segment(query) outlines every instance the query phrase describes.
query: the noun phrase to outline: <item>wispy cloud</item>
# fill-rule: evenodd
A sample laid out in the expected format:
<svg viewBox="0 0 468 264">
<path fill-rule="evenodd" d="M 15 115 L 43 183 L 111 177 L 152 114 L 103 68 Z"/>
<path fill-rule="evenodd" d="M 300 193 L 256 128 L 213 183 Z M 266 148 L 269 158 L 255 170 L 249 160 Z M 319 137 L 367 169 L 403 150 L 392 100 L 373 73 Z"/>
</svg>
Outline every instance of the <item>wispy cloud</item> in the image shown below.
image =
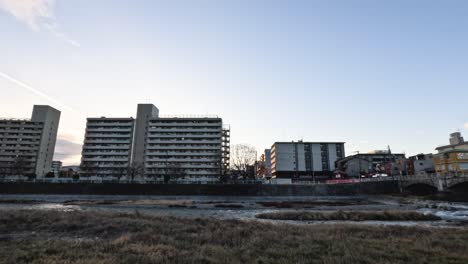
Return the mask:
<svg viewBox="0 0 468 264">
<path fill-rule="evenodd" d="M 77 41 L 69 37 L 59 29 L 59 25 L 56 20 L 54 14 L 55 0 L 0 0 L 0 9 L 2 9 L 16 18 L 20 22 L 24 23 L 34 31 L 38 32 L 44 29 L 50 33 L 55 37 L 75 47 L 79 47 L 80 45 Z"/>
<path fill-rule="evenodd" d="M 7 74 L 0 71 L 0 76 L 9 81 L 31 92 L 63 108 L 65 108 L 77 114 L 81 114 L 80 112 L 73 108 L 61 102 L 50 96 L 31 86 Z"/>
<path fill-rule="evenodd" d="M 54 158 L 56 160 L 60 160 L 66 165 L 72 165 L 79 164 L 81 154 L 82 144 L 76 143 L 74 137 L 69 135 L 58 135 L 55 149 Z"/>
</svg>

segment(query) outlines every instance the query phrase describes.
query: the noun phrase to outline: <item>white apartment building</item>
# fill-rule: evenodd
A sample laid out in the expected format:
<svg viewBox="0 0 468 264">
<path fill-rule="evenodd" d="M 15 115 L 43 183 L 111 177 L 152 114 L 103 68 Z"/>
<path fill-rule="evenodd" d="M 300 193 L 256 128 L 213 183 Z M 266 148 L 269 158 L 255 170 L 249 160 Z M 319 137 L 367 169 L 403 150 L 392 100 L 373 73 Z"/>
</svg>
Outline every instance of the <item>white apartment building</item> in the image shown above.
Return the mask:
<svg viewBox="0 0 468 264">
<path fill-rule="evenodd" d="M 130 166 L 142 166 L 145 177 L 161 180 L 167 175 L 172 177 L 204 181 L 216 180 L 229 166 L 229 129 L 223 126 L 222 119 L 218 117 L 191 117 L 187 116 L 171 117 L 160 117 L 158 108 L 151 104 L 139 104 L 136 119 L 118 119 L 128 121 L 126 129 L 125 140 L 121 137 L 121 144 L 126 144 L 125 152 L 116 152 L 106 148 L 106 153 L 100 152 L 96 154 L 96 144 L 102 147 L 103 141 L 112 140 L 113 144 L 117 143 L 109 135 L 110 131 L 106 130 L 106 134 L 90 134 L 90 126 L 98 121 L 94 118 L 91 124 L 89 118 L 87 128 L 85 144 L 83 148 L 82 167 L 85 162 L 100 162 L 99 166 L 87 171 L 88 176 L 117 176 L 124 173 L 123 168 Z M 117 130 L 111 130 L 115 138 Z"/>
<path fill-rule="evenodd" d="M 87 123 L 84 142 L 82 151 L 81 168 L 81 175 L 87 177 L 93 176 L 104 177 L 119 177 L 126 174 L 127 167 L 130 165 L 132 155 L 134 127 L 135 121 L 133 118 L 111 118 L 101 117 L 99 118 L 88 118 Z"/>
<path fill-rule="evenodd" d="M 345 154 L 343 142 L 277 142 L 272 145 L 271 150 L 271 164 L 272 176 L 275 178 L 284 178 L 307 179 L 313 176 L 331 176 L 335 168 L 335 162 L 339 159 L 343 158 Z"/>
<path fill-rule="evenodd" d="M 34 105 L 31 119 L 0 119 L 0 175 L 4 176 L 8 175 L 13 176 L 35 176 L 42 179 L 51 169 L 57 134 L 60 117 L 60 111 L 46 105 Z"/>
<path fill-rule="evenodd" d="M 176 173 L 183 177 L 194 179 L 207 180 L 218 177 L 221 173 L 222 163 L 223 141 L 223 126 L 221 118 L 213 117 L 167 117 L 165 118 L 155 118 L 150 120 L 148 130 L 145 157 L 145 163 L 146 171 L 149 176 L 156 176 L 167 173 Z"/>
</svg>

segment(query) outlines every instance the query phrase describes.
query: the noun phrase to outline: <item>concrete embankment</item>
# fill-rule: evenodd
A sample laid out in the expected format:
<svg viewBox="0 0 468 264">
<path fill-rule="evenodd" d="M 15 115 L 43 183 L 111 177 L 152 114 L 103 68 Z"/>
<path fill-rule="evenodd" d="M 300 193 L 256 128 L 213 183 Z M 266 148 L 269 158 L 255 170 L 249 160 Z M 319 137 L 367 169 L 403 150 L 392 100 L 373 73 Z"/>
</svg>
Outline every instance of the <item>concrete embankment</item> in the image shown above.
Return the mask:
<svg viewBox="0 0 468 264">
<path fill-rule="evenodd" d="M 75 194 L 98 195 L 206 195 L 229 196 L 318 196 L 341 195 L 382 194 L 398 193 L 398 183 L 390 181 L 382 182 L 367 182 L 351 184 L 287 185 L 257 184 L 139 184 L 93 183 L 25 183 L 6 182 L 0 183 L 0 194 Z"/>
</svg>

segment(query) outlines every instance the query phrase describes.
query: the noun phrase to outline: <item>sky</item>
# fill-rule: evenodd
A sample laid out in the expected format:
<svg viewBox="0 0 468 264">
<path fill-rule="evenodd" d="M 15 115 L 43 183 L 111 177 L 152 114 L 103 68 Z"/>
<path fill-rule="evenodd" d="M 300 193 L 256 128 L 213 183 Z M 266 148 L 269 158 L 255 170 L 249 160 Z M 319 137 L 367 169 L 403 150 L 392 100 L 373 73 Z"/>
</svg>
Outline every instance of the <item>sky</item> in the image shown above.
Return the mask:
<svg viewBox="0 0 468 264">
<path fill-rule="evenodd" d="M 0 0 L 0 117 L 30 117 L 33 104 L 48 104 L 62 111 L 55 157 L 67 165 L 78 164 L 85 130 L 86 117 L 135 117 L 137 103 L 154 103 L 163 115 L 201 114 L 218 115 L 231 127 L 231 144 L 252 144 L 261 152 L 277 141 L 344 141 L 347 155 L 390 147 L 393 152 L 402 152 L 408 155 L 435 152 L 434 147 L 448 143 L 449 132 L 461 132 L 468 136 L 468 1 L 395 0 L 389 1 L 361 0 L 235 0 L 170 0 Z"/>
</svg>

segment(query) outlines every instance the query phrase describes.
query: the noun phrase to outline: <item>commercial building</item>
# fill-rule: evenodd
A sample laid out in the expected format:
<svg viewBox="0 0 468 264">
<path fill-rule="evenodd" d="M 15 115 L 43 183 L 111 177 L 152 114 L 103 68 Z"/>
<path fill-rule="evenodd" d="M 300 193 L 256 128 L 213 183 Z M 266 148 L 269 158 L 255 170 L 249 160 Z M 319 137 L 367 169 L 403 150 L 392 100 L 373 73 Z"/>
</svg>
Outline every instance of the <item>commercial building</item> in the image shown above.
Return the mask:
<svg viewBox="0 0 468 264">
<path fill-rule="evenodd" d="M 409 170 L 409 174 L 421 174 L 434 173 L 435 169 L 433 159 L 433 154 L 417 154 L 419 155 L 412 156 L 408 158 L 410 162 Z"/>
<path fill-rule="evenodd" d="M 43 178 L 47 173 L 51 171 L 52 163 L 61 112 L 47 105 L 34 105 L 32 115 L 30 119 L 0 119 L 0 175 L 29 176 Z"/>
<path fill-rule="evenodd" d="M 439 152 L 437 153 L 442 153 L 446 151 L 453 150 L 468 150 L 468 142 L 465 142 L 463 137 L 462 137 L 460 132 L 456 132 L 451 134 L 449 140 L 450 144 L 437 147 L 436 150 Z"/>
<path fill-rule="evenodd" d="M 439 152 L 433 156 L 433 160 L 435 168 L 436 173 L 444 175 L 456 175 L 460 173 L 464 173 L 468 172 L 468 142 L 465 142 L 463 138 L 459 132 L 450 134 L 449 145 L 441 146 L 435 149 Z"/>
<path fill-rule="evenodd" d="M 335 169 L 335 162 L 339 159 L 343 158 L 345 154 L 344 146 L 344 142 L 305 142 L 299 141 L 297 142 L 277 142 L 272 145 L 271 150 L 271 172 L 273 178 L 287 178 L 303 180 L 310 180 L 310 179 L 322 176 L 325 178 L 332 176 Z"/>
<path fill-rule="evenodd" d="M 362 157 L 363 156 L 354 155 L 338 160 L 337 162 L 337 166 L 340 176 L 341 177 L 348 176 L 346 177 L 355 178 L 359 178 L 361 174 L 362 175 L 368 175 L 370 172 L 372 168 L 371 161 Z"/>
<path fill-rule="evenodd" d="M 228 127 L 224 126 L 221 118 L 212 116 L 181 116 L 163 117 L 159 116 L 159 111 L 153 104 L 139 104 L 136 119 L 130 118 L 98 118 L 88 119 L 85 143 L 83 147 L 82 170 L 86 171 L 86 176 L 117 177 L 128 174 L 128 170 L 141 170 L 137 174 L 156 179 L 162 179 L 166 176 L 195 180 L 208 181 L 216 179 L 226 171 L 229 166 L 230 140 L 230 131 Z M 107 122 L 108 127 L 103 131 L 104 127 L 99 127 Z M 99 162 L 92 166 L 88 162 Z"/>
<path fill-rule="evenodd" d="M 435 154 L 433 159 L 435 167 L 436 173 L 443 175 L 456 175 L 460 173 L 468 173 L 468 150 L 448 150 L 442 153 Z"/>
<path fill-rule="evenodd" d="M 401 170 L 397 165 L 400 160 L 406 159 L 405 154 L 391 153 L 391 151 L 377 150 L 379 151 L 373 151 L 369 153 L 361 153 L 344 158 L 337 161 L 337 166 L 339 170 L 345 172 L 348 177 L 359 177 L 359 175 L 364 175 L 368 176 L 372 174 L 386 174 L 391 175 L 400 174 Z"/>
</svg>

